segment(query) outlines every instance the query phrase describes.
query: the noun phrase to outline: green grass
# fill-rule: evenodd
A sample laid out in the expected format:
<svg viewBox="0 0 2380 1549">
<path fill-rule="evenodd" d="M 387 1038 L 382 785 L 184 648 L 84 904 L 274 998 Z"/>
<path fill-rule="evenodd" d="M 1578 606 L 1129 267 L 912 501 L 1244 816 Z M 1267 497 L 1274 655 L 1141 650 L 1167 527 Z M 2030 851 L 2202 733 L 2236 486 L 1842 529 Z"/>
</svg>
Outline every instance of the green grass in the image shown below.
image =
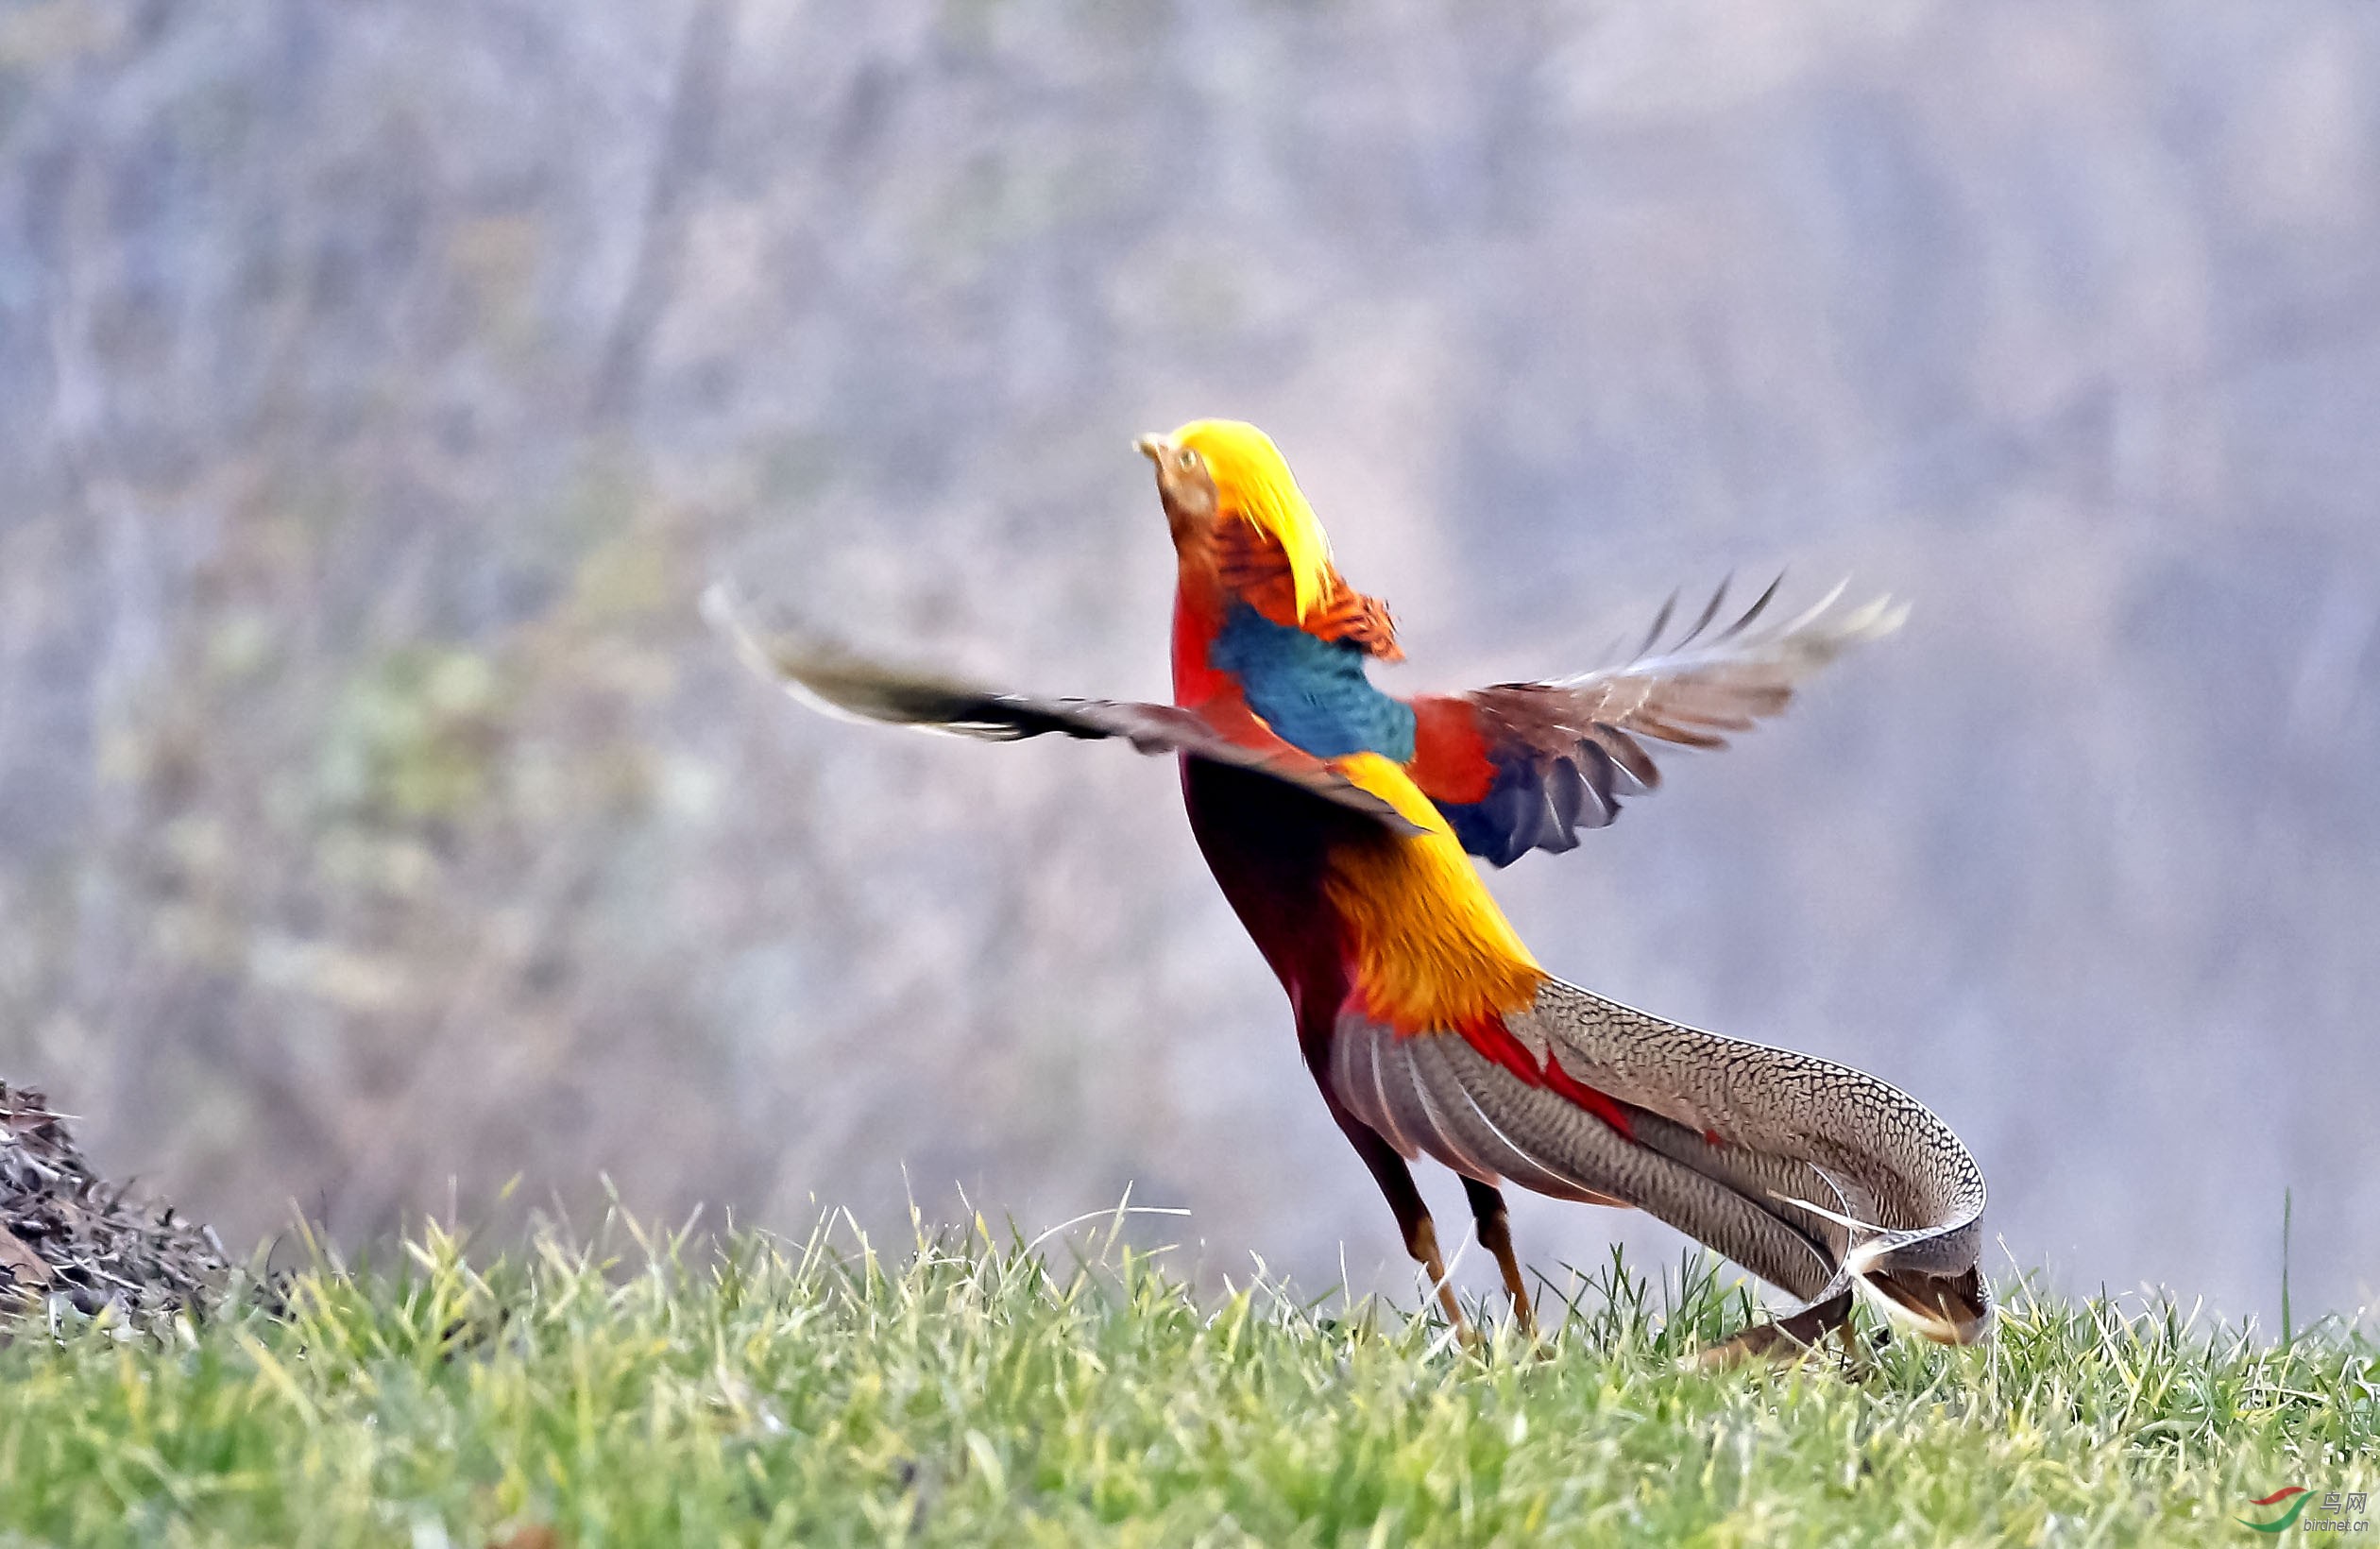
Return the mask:
<svg viewBox="0 0 2380 1549">
<path fill-rule="evenodd" d="M 1860 1382 L 1822 1367 L 1694 1372 L 1680 1358 L 1742 1319 L 1742 1299 L 1699 1269 L 1654 1289 L 1615 1264 L 1585 1284 L 1541 1355 L 1504 1336 L 1473 1354 L 1431 1322 L 1368 1302 L 1334 1318 L 1266 1286 L 1201 1298 L 1107 1232 L 1036 1254 L 977 1229 L 883 1255 L 842 1230 L 800 1242 L 740 1234 L 716 1254 L 612 1227 L 582 1248 L 549 1231 L 512 1254 L 479 1254 L 434 1227 L 381 1268 L 320 1263 L 290 1284 L 280 1317 L 251 1309 L 156 1328 L 23 1325 L 0 1356 L 0 1544 L 976 1543 L 2257 1543 L 2234 1517 L 2283 1484 L 2380 1494 L 2380 1355 L 2366 1335 L 2325 1324 L 2282 1347 L 2193 1321 L 2172 1307 L 2012 1296 L 1996 1346 L 1970 1352 L 1896 1342 Z"/>
</svg>

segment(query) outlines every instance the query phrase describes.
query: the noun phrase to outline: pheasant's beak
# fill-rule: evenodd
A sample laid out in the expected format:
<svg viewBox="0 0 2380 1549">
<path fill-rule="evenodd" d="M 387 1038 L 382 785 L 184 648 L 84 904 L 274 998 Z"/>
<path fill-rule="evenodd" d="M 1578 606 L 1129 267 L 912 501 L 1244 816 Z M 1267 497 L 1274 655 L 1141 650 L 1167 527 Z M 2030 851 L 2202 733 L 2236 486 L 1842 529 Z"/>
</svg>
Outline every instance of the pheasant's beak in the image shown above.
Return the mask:
<svg viewBox="0 0 2380 1549">
<path fill-rule="evenodd" d="M 1154 463 L 1162 467 L 1166 455 L 1171 450 L 1170 444 L 1164 436 L 1157 434 L 1140 435 L 1133 443 L 1135 450 Z"/>
</svg>

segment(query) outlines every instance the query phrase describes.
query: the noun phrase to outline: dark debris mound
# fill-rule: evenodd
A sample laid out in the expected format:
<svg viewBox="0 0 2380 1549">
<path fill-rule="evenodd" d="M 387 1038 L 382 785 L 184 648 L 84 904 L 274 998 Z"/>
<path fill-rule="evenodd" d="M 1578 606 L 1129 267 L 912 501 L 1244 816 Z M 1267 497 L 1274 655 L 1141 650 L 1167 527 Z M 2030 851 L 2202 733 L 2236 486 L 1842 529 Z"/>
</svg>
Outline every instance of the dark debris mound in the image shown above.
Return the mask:
<svg viewBox="0 0 2380 1549">
<path fill-rule="evenodd" d="M 0 1318 L 43 1305 L 53 1297 L 94 1316 L 110 1303 L 133 1313 L 152 1313 L 188 1304 L 224 1282 L 225 1254 L 212 1231 L 178 1218 L 170 1206 L 144 1203 L 96 1176 L 79 1152 L 63 1118 L 50 1110 L 42 1092 L 0 1083 Z"/>
</svg>

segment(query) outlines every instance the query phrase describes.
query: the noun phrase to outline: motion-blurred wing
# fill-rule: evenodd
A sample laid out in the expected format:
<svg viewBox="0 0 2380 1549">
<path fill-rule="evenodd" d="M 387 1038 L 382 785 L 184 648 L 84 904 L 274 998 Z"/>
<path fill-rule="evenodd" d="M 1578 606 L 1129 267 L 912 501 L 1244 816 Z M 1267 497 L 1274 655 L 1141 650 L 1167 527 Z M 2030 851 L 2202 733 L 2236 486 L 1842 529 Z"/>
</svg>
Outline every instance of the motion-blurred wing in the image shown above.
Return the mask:
<svg viewBox="0 0 2380 1549">
<path fill-rule="evenodd" d="M 716 584 L 704 596 L 705 616 L 734 642 L 743 659 L 758 672 L 813 706 L 834 715 L 994 740 L 1013 740 L 1054 733 L 1080 739 L 1121 739 L 1146 754 L 1178 753 L 1255 771 L 1294 785 L 1404 835 L 1420 831 L 1383 798 L 1357 787 L 1328 764 L 1275 738 L 1251 718 L 1235 738 L 1194 711 L 1149 703 L 1044 698 L 1001 693 L 953 680 L 873 662 L 824 642 L 786 631 L 761 632 L 730 588 Z"/>
<path fill-rule="evenodd" d="M 1635 659 L 1617 667 L 1552 681 L 1498 685 L 1466 693 L 1416 698 L 1416 753 L 1409 769 L 1417 784 L 1436 803 L 1468 850 L 1504 867 L 1534 848 L 1558 852 L 1577 846 L 1576 829 L 1607 826 L 1619 811 L 1620 800 L 1658 786 L 1660 774 L 1641 738 L 1708 749 L 1785 707 L 1796 685 L 1854 644 L 1891 633 L 1907 611 L 1883 598 L 1847 612 L 1834 610 L 1842 587 L 1799 618 L 1779 627 L 1754 628 L 1778 589 L 1774 582 L 1743 614 L 1714 635 L 1705 636 L 1725 604 L 1724 584 L 1693 624 L 1674 644 L 1660 645 L 1675 602 L 1664 606 Z"/>
<path fill-rule="evenodd" d="M 1981 1173 L 1957 1135 L 1923 1104 L 1878 1079 L 1828 1061 L 1681 1027 L 1552 979 L 1529 1008 L 1483 1028 L 1405 1036 L 1352 1010 L 1340 1018 L 1333 1047 L 1333 1090 L 1406 1157 L 1425 1152 L 1480 1182 L 1505 1181 L 1559 1198 L 1613 1200 L 1645 1211 L 1807 1302 L 1803 1311 L 1770 1328 L 1806 1342 L 1847 1315 L 1853 1278 L 1863 1278 L 1944 1342 L 1973 1343 L 1988 1334 L 1994 1310 L 1979 1264 L 1985 1189 Z"/>
</svg>

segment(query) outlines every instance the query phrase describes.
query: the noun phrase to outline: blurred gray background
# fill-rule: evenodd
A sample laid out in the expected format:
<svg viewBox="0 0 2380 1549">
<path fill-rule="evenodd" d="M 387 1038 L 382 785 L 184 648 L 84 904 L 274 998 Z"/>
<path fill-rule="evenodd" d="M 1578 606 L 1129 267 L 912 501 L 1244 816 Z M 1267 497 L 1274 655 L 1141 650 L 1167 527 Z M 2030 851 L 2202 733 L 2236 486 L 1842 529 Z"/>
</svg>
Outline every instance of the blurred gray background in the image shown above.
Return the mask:
<svg viewBox="0 0 2380 1549">
<path fill-rule="evenodd" d="M 1034 1229 L 1120 1198 L 1187 1208 L 1206 1274 L 1402 1275 L 1388 1215 L 1307 1084 L 1281 995 L 1201 871 L 1165 763 L 1073 744 L 988 748 L 827 723 L 746 678 L 693 611 L 721 570 L 866 638 L 1042 689 L 1164 697 L 1170 552 L 1132 434 L 1208 413 L 1257 419 L 1287 449 L 1355 581 L 1399 606 L 1416 689 L 1590 667 L 1673 587 L 1791 567 L 1804 600 L 1844 573 L 1915 602 L 1912 623 L 1729 753 L 1672 758 L 1670 786 L 1568 858 L 1534 857 L 1494 885 L 1549 967 L 1680 1019 L 1847 1059 L 1923 1095 L 1980 1153 L 2008 1257 L 2079 1290 L 2158 1281 L 2239 1312 L 2278 1307 L 2284 1191 L 2293 1193 L 2295 1308 L 2352 1309 L 2380 1284 L 2380 5 L 1699 1 L 1432 4 L 765 3 L 761 0 L 8 0 L 0 7 L 0 1069 L 83 1116 L 95 1157 L 251 1241 L 302 1208 L 356 1239 L 423 1209 L 602 1197 L 801 1229 L 826 1204 L 883 1226 L 975 1206 Z M 1521 1221 L 1540 1268 L 1673 1237 L 1604 1212 L 1541 1206 Z"/>
</svg>

